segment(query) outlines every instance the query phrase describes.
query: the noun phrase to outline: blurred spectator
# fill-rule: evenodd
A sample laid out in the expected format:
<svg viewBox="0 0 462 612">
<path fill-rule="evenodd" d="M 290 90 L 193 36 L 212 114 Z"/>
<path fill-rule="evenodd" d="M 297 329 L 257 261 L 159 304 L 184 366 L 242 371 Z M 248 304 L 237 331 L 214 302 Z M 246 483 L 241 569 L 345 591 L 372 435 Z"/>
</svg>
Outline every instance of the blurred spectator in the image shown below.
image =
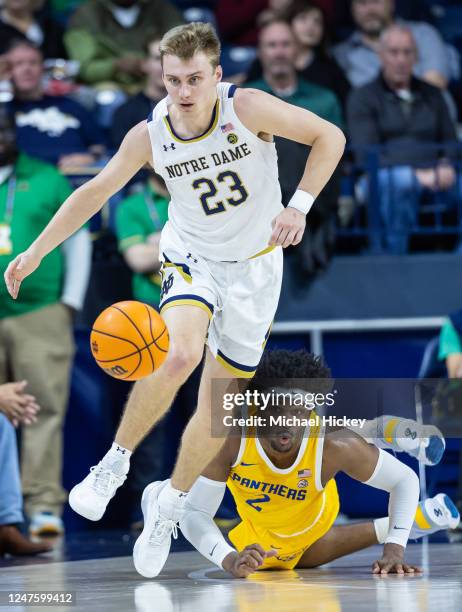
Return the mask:
<svg viewBox="0 0 462 612">
<path fill-rule="evenodd" d="M 33 543 L 21 533 L 19 527 L 24 521 L 22 496 L 18 460 L 18 453 L 14 425 L 22 424 L 27 425 L 35 421 L 38 408 L 34 397 L 25 393 L 25 381 L 18 383 L 11 383 L 0 385 L 0 559 L 4 554 L 15 555 L 33 555 L 51 550 L 52 546 L 47 543 Z"/>
<path fill-rule="evenodd" d="M 263 70 L 263 79 L 247 83 L 247 87 L 254 87 L 268 92 L 292 104 L 305 108 L 338 125 L 342 125 L 342 114 L 339 102 L 334 94 L 329 90 L 304 80 L 298 76 L 294 65 L 296 53 L 294 34 L 286 21 L 275 20 L 265 25 L 260 31 L 258 52 Z M 327 265 L 334 238 L 333 230 L 338 194 L 338 182 L 335 176 L 320 195 L 309 216 L 310 232 L 305 232 L 303 240 L 294 251 L 299 259 L 297 268 L 305 276 L 310 276 L 316 269 Z M 305 145 L 281 138 L 275 138 L 278 155 L 279 178 L 281 186 L 283 203 L 286 204 L 296 189 L 303 173 L 309 149 Z"/>
<path fill-rule="evenodd" d="M 323 12 L 316 3 L 305 0 L 295 0 L 284 15 L 292 27 L 296 43 L 296 49 L 295 66 L 300 76 L 309 81 L 333 91 L 344 107 L 350 86 L 338 63 L 330 56 L 328 48 L 328 36 L 326 28 L 326 22 Z M 246 83 L 261 78 L 261 61 L 257 58 L 252 65 L 246 77 Z"/>
<path fill-rule="evenodd" d="M 33 44 L 26 41 L 15 42 L 7 55 L 10 68 L 10 74 L 14 90 L 14 99 L 8 105 L 9 110 L 15 118 L 19 148 L 30 155 L 58 165 L 64 171 L 71 167 L 92 165 L 104 151 L 104 137 L 89 112 L 78 103 L 66 96 L 52 96 L 44 94 L 43 83 L 43 59 L 41 53 Z"/>
<path fill-rule="evenodd" d="M 157 307 L 160 301 L 161 281 L 160 275 L 159 248 L 160 233 L 168 218 L 168 194 L 163 179 L 151 172 L 150 177 L 142 191 L 130 196 L 118 205 L 116 216 L 116 231 L 120 249 L 126 262 L 133 273 L 133 294 L 136 300 L 148 303 Z"/>
<path fill-rule="evenodd" d="M 65 35 L 65 43 L 71 58 L 80 62 L 80 79 L 89 84 L 108 82 L 116 83 L 130 93 L 134 93 L 142 87 L 145 75 L 142 67 L 145 41 L 156 36 L 161 36 L 169 29 L 184 22 L 177 9 L 165 0 L 92 0 L 88 0 L 74 13 L 69 22 L 69 28 Z"/>
<path fill-rule="evenodd" d="M 345 104 L 349 89 L 349 84 L 342 70 L 335 60 L 330 56 L 328 48 L 328 36 L 326 20 L 322 11 L 316 4 L 302 0 L 295 0 L 289 9 L 288 18 L 293 30 L 297 45 L 297 53 L 295 65 L 300 75 L 307 80 L 332 90 L 340 101 Z"/>
<path fill-rule="evenodd" d="M 34 14 L 37 4 L 36 0 L 4 0 L 2 9 L 0 11 L 0 54 L 5 53 L 13 41 L 19 39 L 28 40 L 41 49 L 44 58 L 63 58 L 67 57 L 63 42 L 63 28 L 50 17 L 43 14 Z"/>
<path fill-rule="evenodd" d="M 352 0 L 352 14 L 357 30 L 344 42 L 336 46 L 333 51 L 335 57 L 347 76 L 351 84 L 356 87 L 363 85 L 375 78 L 380 70 L 380 61 L 378 53 L 381 33 L 394 22 L 407 26 L 413 34 L 417 48 L 417 58 L 414 68 L 414 74 L 429 83 L 442 88 L 446 87 L 451 77 L 450 59 L 449 54 L 440 35 L 434 27 L 427 23 L 406 21 L 394 18 L 394 5 L 393 0 Z"/>
<path fill-rule="evenodd" d="M 450 378 L 462 378 L 462 309 L 449 316 L 443 325 L 440 333 L 439 350 L 438 356 L 440 360 L 444 360 L 446 365 L 448 376 Z"/>
<path fill-rule="evenodd" d="M 456 191 L 458 179 L 453 166 L 447 158 L 438 159 L 437 152 L 424 146 L 430 143 L 453 143 L 456 139 L 456 133 L 442 92 L 437 88 L 411 75 L 417 58 L 417 51 L 411 30 L 401 25 L 393 25 L 383 32 L 379 51 L 382 64 L 382 72 L 374 81 L 351 92 L 348 102 L 347 118 L 349 135 L 353 146 L 365 150 L 374 145 L 389 145 L 381 157 L 386 167 L 379 169 L 379 202 L 382 219 L 386 233 L 384 246 L 392 253 L 399 254 L 406 252 L 410 227 L 416 221 L 419 201 L 424 190 L 429 194 L 437 192 Z"/>
<path fill-rule="evenodd" d="M 116 231 L 120 250 L 127 264 L 133 273 L 133 295 L 136 300 L 150 304 L 158 309 L 161 291 L 161 283 L 159 255 L 159 243 L 161 230 L 168 219 L 168 209 L 169 195 L 162 178 L 151 171 L 150 176 L 142 191 L 130 196 L 119 204 L 116 215 Z M 163 478 L 165 470 L 166 447 L 168 443 L 165 420 L 154 428 L 137 449 L 132 458 L 132 470 L 129 484 L 132 503 L 132 522 L 141 519 L 139 509 L 142 493 L 145 487 L 154 480 Z"/>
<path fill-rule="evenodd" d="M 296 46 L 294 35 L 289 25 L 285 21 L 277 19 L 268 23 L 260 30 L 259 37 L 258 55 L 262 65 L 263 73 L 262 78 L 254 81 L 250 81 L 245 85 L 269 92 L 283 99 L 289 103 L 305 108 L 338 125 L 342 125 L 342 114 L 339 102 L 335 95 L 327 89 L 309 82 L 298 76 L 295 68 Z"/>
<path fill-rule="evenodd" d="M 73 354 L 72 320 L 74 312 L 82 306 L 88 280 L 91 256 L 91 246 L 88 232 L 83 228 L 43 260 L 33 279 L 24 283 L 19 300 L 9 298 L 4 282 L 0 284 L 0 383 L 8 382 L 10 374 L 17 380 L 28 380 L 30 389 L 41 407 L 37 420 L 22 431 L 21 466 L 25 511 L 31 519 L 31 532 L 39 534 L 45 531 L 58 533 L 62 531 L 61 511 L 66 495 L 61 484 L 62 460 L 62 430 L 67 403 L 69 378 Z M 12 118 L 4 111 L 0 116 L 0 208 L 2 212 L 0 234 L 0 270 L 3 275 L 10 260 L 26 248 L 47 224 L 71 191 L 68 181 L 52 166 L 27 156 L 18 150 Z"/>
<path fill-rule="evenodd" d="M 142 120 L 146 120 L 149 114 L 157 103 L 166 95 L 164 84 L 162 78 L 162 68 L 159 49 L 160 39 L 157 37 L 147 41 L 146 48 L 146 56 L 142 66 L 147 78 L 145 86 L 143 90 L 131 98 L 116 110 L 113 117 L 111 129 L 111 139 L 113 147 L 118 148 L 126 134 L 130 129 Z"/>
</svg>

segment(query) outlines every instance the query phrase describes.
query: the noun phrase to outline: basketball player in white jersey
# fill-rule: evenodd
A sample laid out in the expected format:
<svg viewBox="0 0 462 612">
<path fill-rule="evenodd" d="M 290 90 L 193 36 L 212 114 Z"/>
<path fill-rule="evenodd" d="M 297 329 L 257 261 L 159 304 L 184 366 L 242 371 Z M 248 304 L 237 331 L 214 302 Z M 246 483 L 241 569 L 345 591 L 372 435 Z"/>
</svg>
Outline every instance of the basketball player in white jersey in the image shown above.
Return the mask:
<svg viewBox="0 0 462 612">
<path fill-rule="evenodd" d="M 101 518 L 111 497 L 126 478 L 131 453 L 170 406 L 177 391 L 201 361 L 207 345 L 196 411 L 184 432 L 179 456 L 170 482 L 151 487 L 143 502 L 145 527 L 134 548 L 135 567 L 145 575 L 156 576 L 164 566 L 190 486 L 221 447 L 225 439 L 211 437 L 211 380 L 252 377 L 259 363 L 279 299 L 282 271 L 282 248 L 298 244 L 304 232 L 307 212 L 335 169 L 344 151 L 345 138 L 340 129 L 306 110 L 288 104 L 259 90 L 239 89 L 221 82 L 220 43 L 210 24 L 194 23 L 172 29 L 163 38 L 160 47 L 167 98 L 160 102 L 151 116 L 130 130 L 120 148 L 100 174 L 75 191 L 32 245 L 10 263 L 4 277 L 11 296 L 17 298 L 21 282 L 39 266 L 42 259 L 83 225 L 147 162 L 165 179 L 171 198 L 168 221 L 161 235 L 160 256 L 163 266 L 163 286 L 160 309 L 170 332 L 170 349 L 164 364 L 153 375 L 134 384 L 113 446 L 86 478 L 71 491 L 69 502 L 75 511 L 93 521 Z M 312 147 L 303 177 L 288 207 L 282 208 L 273 135 L 281 136 Z"/>
</svg>

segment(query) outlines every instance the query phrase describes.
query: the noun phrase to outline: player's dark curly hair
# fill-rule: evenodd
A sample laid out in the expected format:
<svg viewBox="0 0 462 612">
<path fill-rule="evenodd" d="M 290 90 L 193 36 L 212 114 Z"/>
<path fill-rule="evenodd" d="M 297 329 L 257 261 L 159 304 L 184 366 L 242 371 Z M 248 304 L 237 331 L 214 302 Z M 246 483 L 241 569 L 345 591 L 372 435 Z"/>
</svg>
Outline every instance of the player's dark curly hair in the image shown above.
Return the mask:
<svg viewBox="0 0 462 612">
<path fill-rule="evenodd" d="M 314 391 L 313 381 L 323 381 L 315 383 L 316 390 L 321 392 L 332 385 L 330 369 L 324 363 L 321 357 L 315 355 L 303 349 L 292 351 L 279 349 L 265 352 L 255 374 L 249 385 L 249 389 L 261 391 L 274 386 L 293 389 L 294 385 L 298 388 L 309 391 Z"/>
</svg>

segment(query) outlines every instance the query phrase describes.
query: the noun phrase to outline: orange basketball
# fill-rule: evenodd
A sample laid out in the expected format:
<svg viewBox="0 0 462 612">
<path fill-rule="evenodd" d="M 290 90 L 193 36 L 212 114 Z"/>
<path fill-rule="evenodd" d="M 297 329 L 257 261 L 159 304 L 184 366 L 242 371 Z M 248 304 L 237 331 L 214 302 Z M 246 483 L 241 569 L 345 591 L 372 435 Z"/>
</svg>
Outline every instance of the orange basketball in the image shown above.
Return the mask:
<svg viewBox="0 0 462 612">
<path fill-rule="evenodd" d="M 94 322 L 90 338 L 91 351 L 98 365 L 108 374 L 118 379 L 130 381 L 142 379 L 155 371 L 163 362 L 167 356 L 169 345 L 169 337 L 166 325 L 159 313 L 149 305 L 136 301 L 122 301 L 114 304 L 103 311 Z"/>
</svg>

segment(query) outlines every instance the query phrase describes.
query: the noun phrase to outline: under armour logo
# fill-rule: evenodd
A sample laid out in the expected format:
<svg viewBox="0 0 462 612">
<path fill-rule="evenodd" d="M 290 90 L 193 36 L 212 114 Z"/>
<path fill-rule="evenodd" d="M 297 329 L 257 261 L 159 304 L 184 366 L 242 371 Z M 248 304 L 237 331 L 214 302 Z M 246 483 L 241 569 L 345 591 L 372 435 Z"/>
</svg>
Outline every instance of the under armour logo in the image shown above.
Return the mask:
<svg viewBox="0 0 462 612">
<path fill-rule="evenodd" d="M 194 259 L 193 255 L 190 253 L 189 252 L 186 258 L 187 259 L 192 259 L 194 263 L 198 263 L 198 261 L 195 257 Z"/>
<path fill-rule="evenodd" d="M 434 512 L 435 516 L 439 517 L 443 516 L 443 513 L 441 509 L 434 509 Z"/>
<path fill-rule="evenodd" d="M 187 493 L 180 493 L 179 495 L 179 499 L 180 498 L 187 496 Z"/>
<path fill-rule="evenodd" d="M 415 431 L 413 431 L 408 428 L 405 431 L 405 432 L 406 437 L 410 437 L 413 440 L 415 440 L 417 436 L 417 432 Z"/>
<path fill-rule="evenodd" d="M 126 453 L 126 449 L 120 448 L 122 447 L 117 446 L 117 452 L 121 452 L 119 453 L 124 454 Z"/>
<path fill-rule="evenodd" d="M 176 147 L 174 143 L 169 144 L 171 145 L 165 145 L 164 143 L 163 148 L 166 153 L 169 149 L 174 150 L 176 149 Z"/>
</svg>

